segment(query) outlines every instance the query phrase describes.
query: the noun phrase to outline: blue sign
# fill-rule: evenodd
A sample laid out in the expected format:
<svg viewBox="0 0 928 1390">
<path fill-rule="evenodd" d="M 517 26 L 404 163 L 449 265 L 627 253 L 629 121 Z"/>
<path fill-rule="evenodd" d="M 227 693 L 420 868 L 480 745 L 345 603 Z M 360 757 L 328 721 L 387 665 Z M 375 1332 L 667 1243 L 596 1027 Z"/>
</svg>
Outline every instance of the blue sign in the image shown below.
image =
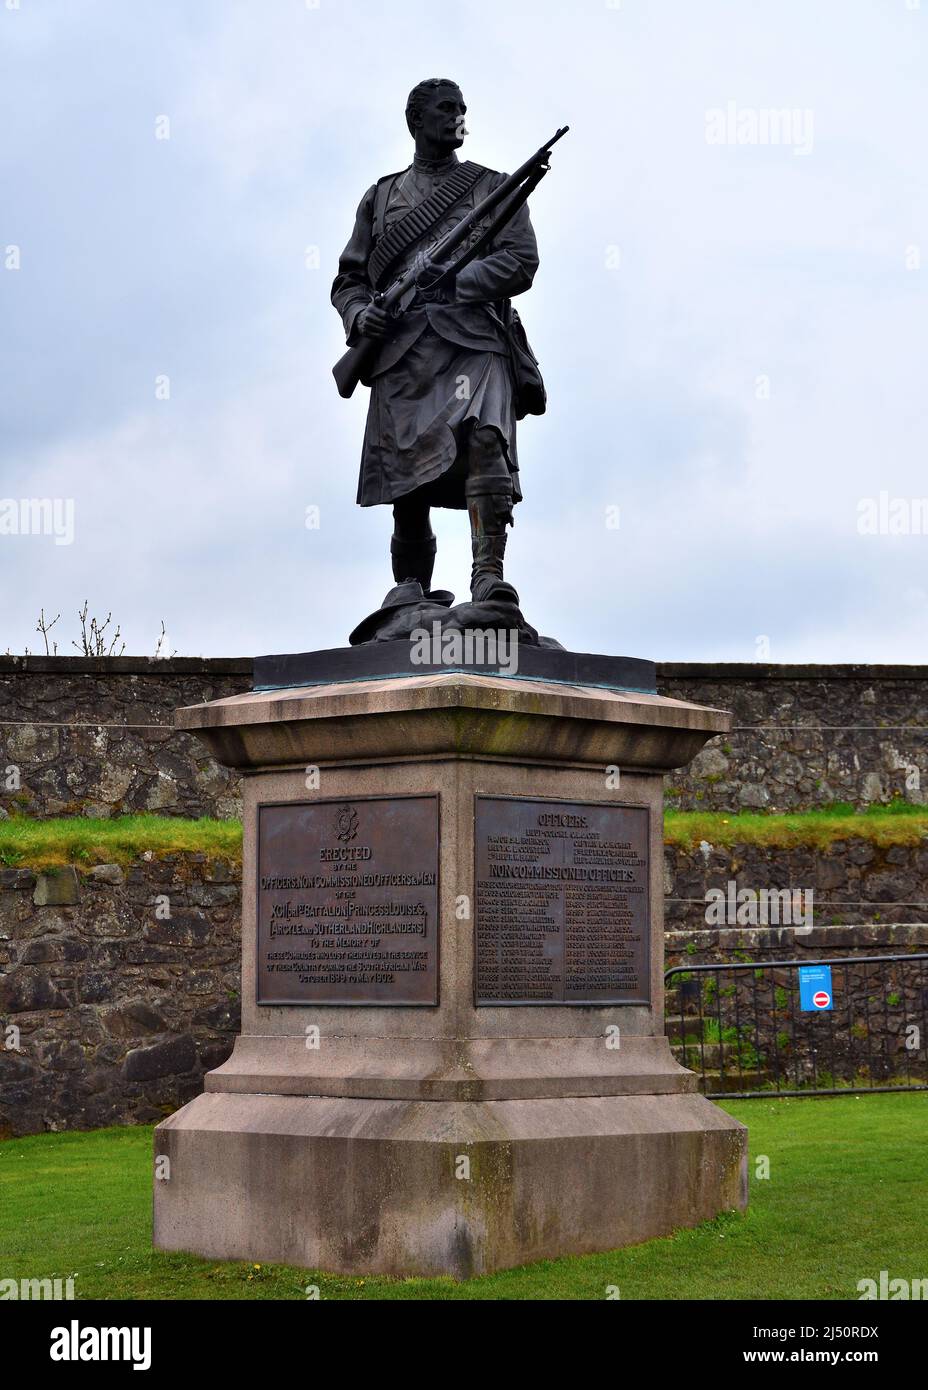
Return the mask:
<svg viewBox="0 0 928 1390">
<path fill-rule="evenodd" d="M 819 1012 L 833 1009 L 832 973 L 829 965 L 799 966 L 800 1004 L 801 1011 Z"/>
</svg>

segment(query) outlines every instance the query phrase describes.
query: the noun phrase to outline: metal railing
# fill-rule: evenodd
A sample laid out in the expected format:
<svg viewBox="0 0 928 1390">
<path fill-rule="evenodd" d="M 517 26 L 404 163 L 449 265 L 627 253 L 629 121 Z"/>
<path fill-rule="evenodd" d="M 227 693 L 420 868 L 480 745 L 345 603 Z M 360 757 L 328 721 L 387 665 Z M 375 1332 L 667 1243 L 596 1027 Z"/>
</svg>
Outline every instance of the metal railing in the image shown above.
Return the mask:
<svg viewBox="0 0 928 1390">
<path fill-rule="evenodd" d="M 874 956 L 848 956 L 826 960 L 744 961 L 673 967 L 665 972 L 665 1026 L 676 1060 L 699 1076 L 701 1091 L 716 1098 L 757 1098 L 775 1095 L 835 1095 L 862 1092 L 928 1090 L 928 952 Z M 831 1008 L 804 1010 L 800 1006 L 799 968 L 830 966 L 832 971 Z"/>
</svg>

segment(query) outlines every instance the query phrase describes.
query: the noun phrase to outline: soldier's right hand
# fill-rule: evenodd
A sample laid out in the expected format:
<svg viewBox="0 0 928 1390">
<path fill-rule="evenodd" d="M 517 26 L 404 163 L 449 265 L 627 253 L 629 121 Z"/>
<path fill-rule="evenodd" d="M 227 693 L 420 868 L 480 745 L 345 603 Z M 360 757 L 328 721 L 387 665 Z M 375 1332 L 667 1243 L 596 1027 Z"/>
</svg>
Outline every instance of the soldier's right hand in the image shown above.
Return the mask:
<svg viewBox="0 0 928 1390">
<path fill-rule="evenodd" d="M 356 323 L 358 332 L 363 336 L 376 339 L 382 339 L 387 336 L 389 325 L 389 315 L 385 310 L 372 303 L 364 308 L 358 316 Z"/>
</svg>

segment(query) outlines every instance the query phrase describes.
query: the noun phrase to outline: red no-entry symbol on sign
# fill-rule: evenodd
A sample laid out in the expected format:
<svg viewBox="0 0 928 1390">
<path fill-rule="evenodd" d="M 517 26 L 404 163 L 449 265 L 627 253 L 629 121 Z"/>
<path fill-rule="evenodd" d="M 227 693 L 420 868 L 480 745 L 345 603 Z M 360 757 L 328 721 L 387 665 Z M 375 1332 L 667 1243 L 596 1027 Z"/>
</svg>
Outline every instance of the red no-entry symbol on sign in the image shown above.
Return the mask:
<svg viewBox="0 0 928 1390">
<path fill-rule="evenodd" d="M 813 1003 L 816 1008 L 822 1009 L 827 1008 L 830 1002 L 830 996 L 825 990 L 819 990 L 813 996 Z"/>
</svg>

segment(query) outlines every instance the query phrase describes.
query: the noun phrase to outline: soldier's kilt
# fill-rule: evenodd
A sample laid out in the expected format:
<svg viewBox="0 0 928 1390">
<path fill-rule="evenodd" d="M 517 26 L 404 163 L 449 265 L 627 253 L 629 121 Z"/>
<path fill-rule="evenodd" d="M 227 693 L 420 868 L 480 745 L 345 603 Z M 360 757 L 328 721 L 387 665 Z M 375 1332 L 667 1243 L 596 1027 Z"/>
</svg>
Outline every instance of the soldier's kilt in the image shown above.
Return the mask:
<svg viewBox="0 0 928 1390">
<path fill-rule="evenodd" d="M 357 501 L 363 506 L 390 503 L 416 489 L 427 488 L 426 498 L 432 505 L 465 509 L 464 488 L 466 461 L 462 446 L 474 424 L 496 427 L 503 439 L 514 486 L 514 501 L 521 500 L 516 449 L 516 422 L 509 362 L 504 354 L 464 348 L 442 339 L 428 327 L 395 365 L 373 379 L 363 447 Z"/>
</svg>

